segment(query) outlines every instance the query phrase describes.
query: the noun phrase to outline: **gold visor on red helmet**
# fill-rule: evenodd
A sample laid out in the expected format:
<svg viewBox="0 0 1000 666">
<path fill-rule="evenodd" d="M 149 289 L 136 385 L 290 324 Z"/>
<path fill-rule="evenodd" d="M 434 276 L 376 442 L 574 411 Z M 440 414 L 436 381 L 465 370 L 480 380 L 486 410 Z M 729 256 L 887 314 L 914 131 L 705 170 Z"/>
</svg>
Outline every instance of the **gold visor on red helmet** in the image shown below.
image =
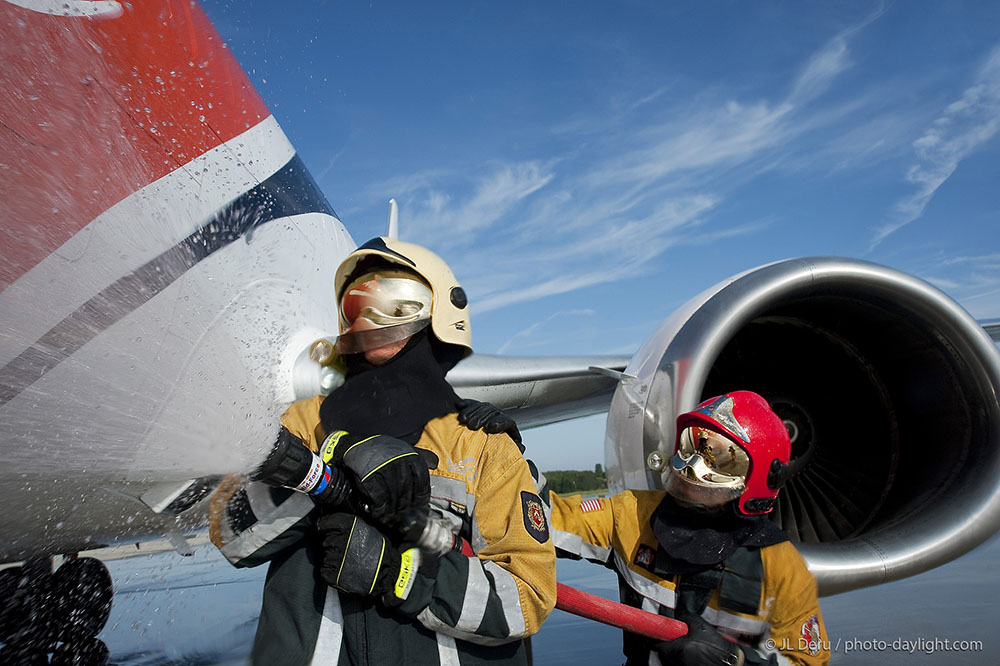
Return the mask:
<svg viewBox="0 0 1000 666">
<path fill-rule="evenodd" d="M 670 461 L 671 473 L 666 483 L 667 489 L 680 499 L 705 506 L 717 506 L 740 496 L 746 488 L 745 480 L 749 470 L 750 460 L 745 450 L 725 435 L 705 428 L 689 427 L 683 430 L 679 439 L 677 451 Z"/>
</svg>

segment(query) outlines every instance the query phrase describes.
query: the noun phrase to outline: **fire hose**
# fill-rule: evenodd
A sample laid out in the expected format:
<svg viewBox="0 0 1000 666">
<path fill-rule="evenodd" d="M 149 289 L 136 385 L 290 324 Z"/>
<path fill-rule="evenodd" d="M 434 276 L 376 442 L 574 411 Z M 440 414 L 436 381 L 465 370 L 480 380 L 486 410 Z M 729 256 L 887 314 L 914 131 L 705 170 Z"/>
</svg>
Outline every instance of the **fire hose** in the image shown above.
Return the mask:
<svg viewBox="0 0 1000 666">
<path fill-rule="evenodd" d="M 658 640 L 672 640 L 687 634 L 687 627 L 685 623 L 600 597 L 557 582 L 557 595 L 556 608 L 573 614 Z"/>
</svg>

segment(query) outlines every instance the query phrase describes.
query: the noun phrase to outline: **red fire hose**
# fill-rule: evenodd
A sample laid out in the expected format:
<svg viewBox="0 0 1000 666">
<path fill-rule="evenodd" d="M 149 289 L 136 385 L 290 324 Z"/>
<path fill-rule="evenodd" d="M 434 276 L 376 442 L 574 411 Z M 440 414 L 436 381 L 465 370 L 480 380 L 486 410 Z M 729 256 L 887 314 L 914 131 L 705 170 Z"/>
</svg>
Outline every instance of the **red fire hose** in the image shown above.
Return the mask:
<svg viewBox="0 0 1000 666">
<path fill-rule="evenodd" d="M 558 583 L 556 608 L 586 618 L 659 640 L 672 640 L 687 634 L 687 627 L 685 623 L 616 602 Z"/>
<path fill-rule="evenodd" d="M 685 623 L 600 597 L 557 582 L 557 593 L 556 608 L 566 612 L 658 640 L 672 640 L 687 634 L 687 627 Z M 470 544 L 463 538 L 462 553 L 469 557 L 476 557 Z"/>
</svg>

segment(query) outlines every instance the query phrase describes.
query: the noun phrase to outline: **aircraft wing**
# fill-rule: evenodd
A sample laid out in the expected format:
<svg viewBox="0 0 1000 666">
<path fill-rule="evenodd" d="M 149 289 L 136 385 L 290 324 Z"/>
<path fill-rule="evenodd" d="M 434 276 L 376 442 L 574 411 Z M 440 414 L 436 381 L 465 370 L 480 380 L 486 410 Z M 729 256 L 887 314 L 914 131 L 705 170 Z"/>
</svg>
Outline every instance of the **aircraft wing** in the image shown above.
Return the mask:
<svg viewBox="0 0 1000 666">
<path fill-rule="evenodd" d="M 474 354 L 454 368 L 447 377 L 460 396 L 488 402 L 502 408 L 516 418 L 520 428 L 530 428 L 607 411 L 613 393 L 621 378 L 630 358 L 623 356 L 568 357 L 513 357 Z"/>
<path fill-rule="evenodd" d="M 204 515 L 169 517 L 150 511 L 137 497 L 193 478 L 247 471 L 258 463 L 272 442 L 280 413 L 290 401 L 329 389 L 330 371 L 309 358 L 311 344 L 338 331 L 331 289 L 334 267 L 356 245 L 278 125 L 196 3 L 164 2 L 0 2 L 0 86 L 5 102 L 0 111 L 2 259 L 0 266 L 0 411 L 0 494 L 9 510 L 0 514 L 0 560 L 16 560 L 156 537 L 200 525 Z M 977 323 L 946 295 L 920 280 L 882 266 L 832 256 L 782 261 L 738 274 L 691 300 L 666 320 L 632 357 L 528 358 L 473 355 L 448 375 L 461 395 L 495 402 L 528 427 L 608 410 L 606 466 L 613 489 L 661 487 L 658 461 L 671 452 L 674 416 L 710 395 L 740 387 L 760 392 L 773 403 L 793 433 L 796 475 L 785 489 L 775 519 L 798 541 L 825 594 L 883 582 L 926 570 L 972 549 L 1000 528 L 1000 358 L 996 346 L 1000 322 Z"/>
<path fill-rule="evenodd" d="M 1000 342 L 1000 319 L 991 319 L 987 320 L 981 320 L 979 323 L 995 342 Z"/>
</svg>

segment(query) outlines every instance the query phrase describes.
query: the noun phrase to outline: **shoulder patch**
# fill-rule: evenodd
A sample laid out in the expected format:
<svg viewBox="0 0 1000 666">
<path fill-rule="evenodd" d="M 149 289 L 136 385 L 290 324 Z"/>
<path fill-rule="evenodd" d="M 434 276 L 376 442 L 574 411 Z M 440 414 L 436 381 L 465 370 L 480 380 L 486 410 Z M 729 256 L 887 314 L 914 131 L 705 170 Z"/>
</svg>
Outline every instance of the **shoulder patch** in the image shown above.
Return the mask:
<svg viewBox="0 0 1000 666">
<path fill-rule="evenodd" d="M 814 656 L 819 653 L 821 642 L 821 637 L 817 615 L 813 615 L 801 625 L 800 644 L 806 646 L 810 654 Z"/>
<path fill-rule="evenodd" d="M 652 571 L 653 564 L 655 559 L 655 552 L 653 548 L 647 545 L 641 545 L 637 551 L 633 563 L 646 569 Z"/>
<path fill-rule="evenodd" d="M 603 504 L 601 498 L 594 498 L 582 501 L 580 505 L 580 509 L 583 513 L 594 511 L 599 511 L 603 509 Z"/>
<path fill-rule="evenodd" d="M 522 491 L 521 494 L 523 518 L 524 524 L 527 531 L 530 536 L 540 543 L 545 543 L 549 538 L 548 528 L 542 503 L 539 497 L 533 493 Z"/>
</svg>

